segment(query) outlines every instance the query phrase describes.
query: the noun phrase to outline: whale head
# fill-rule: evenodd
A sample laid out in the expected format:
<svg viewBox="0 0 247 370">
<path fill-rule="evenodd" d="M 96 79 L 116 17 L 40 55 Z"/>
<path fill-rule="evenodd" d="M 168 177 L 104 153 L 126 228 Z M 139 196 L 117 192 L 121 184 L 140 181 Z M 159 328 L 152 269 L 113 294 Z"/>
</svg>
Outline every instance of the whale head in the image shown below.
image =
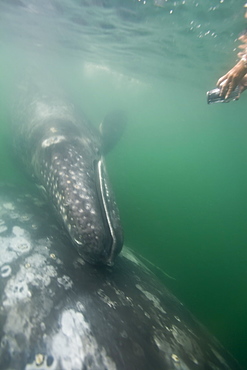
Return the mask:
<svg viewBox="0 0 247 370">
<path fill-rule="evenodd" d="M 39 143 L 32 158 L 32 163 L 35 173 L 49 200 L 58 214 L 79 254 L 87 261 L 94 264 L 102 263 L 103 264 L 112 265 L 116 256 L 121 250 L 123 243 L 123 233 L 120 222 L 119 212 L 109 180 L 103 158 L 100 151 L 100 139 L 89 130 L 85 136 L 81 131 L 70 122 L 54 121 L 42 126 L 43 135 L 38 134 Z"/>
<path fill-rule="evenodd" d="M 79 114 L 75 110 L 74 106 L 62 98 L 44 93 L 38 92 L 28 89 L 32 92 L 23 97 L 23 93 L 15 107 L 12 119 L 14 130 L 14 144 L 16 153 L 29 174 L 34 178 L 38 186 L 42 188 L 50 204 L 55 211 L 56 217 L 61 221 L 68 233 L 70 239 L 83 259 L 91 263 L 112 265 L 123 244 L 123 233 L 120 221 L 119 212 L 109 180 L 102 155 L 103 149 L 101 133 Z"/>
</svg>

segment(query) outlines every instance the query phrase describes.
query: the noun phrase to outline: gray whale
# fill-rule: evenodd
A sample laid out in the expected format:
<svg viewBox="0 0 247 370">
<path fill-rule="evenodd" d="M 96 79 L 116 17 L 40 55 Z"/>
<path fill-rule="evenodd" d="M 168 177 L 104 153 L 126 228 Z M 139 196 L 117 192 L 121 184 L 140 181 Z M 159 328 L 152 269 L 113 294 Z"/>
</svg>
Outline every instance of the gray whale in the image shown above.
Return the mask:
<svg viewBox="0 0 247 370">
<path fill-rule="evenodd" d="M 103 158 L 103 154 L 108 150 L 104 142 L 104 136 L 108 142 L 107 146 L 111 148 L 114 139 L 118 137 L 114 124 L 122 130 L 126 120 L 121 113 L 109 115 L 103 124 L 100 132 L 81 114 L 56 85 L 53 81 L 48 83 L 46 75 L 43 83 L 39 74 L 39 79 L 34 77 L 26 79 L 19 87 L 12 108 L 12 118 L 14 149 L 21 163 L 46 195 L 49 202 L 53 207 L 57 216 L 65 227 L 73 243 L 82 257 L 90 263 L 111 265 L 122 248 L 123 242 L 123 233 L 120 221 L 119 212 L 109 180 Z M 112 131 L 113 140 L 109 140 L 109 138 Z"/>
<path fill-rule="evenodd" d="M 3 186 L 0 190 L 0 319 L 1 324 L 0 337 L 0 370 L 32 370 L 36 369 L 49 370 L 84 370 L 89 369 L 100 370 L 105 369 L 132 370 L 213 369 L 241 369 L 238 364 L 190 313 L 128 249 L 124 249 L 113 266 L 94 266 L 84 262 L 74 248 L 68 248 L 68 240 L 65 234 L 61 233 L 61 227 L 50 213 L 46 203 L 36 194 L 28 194 L 14 188 Z"/>
</svg>

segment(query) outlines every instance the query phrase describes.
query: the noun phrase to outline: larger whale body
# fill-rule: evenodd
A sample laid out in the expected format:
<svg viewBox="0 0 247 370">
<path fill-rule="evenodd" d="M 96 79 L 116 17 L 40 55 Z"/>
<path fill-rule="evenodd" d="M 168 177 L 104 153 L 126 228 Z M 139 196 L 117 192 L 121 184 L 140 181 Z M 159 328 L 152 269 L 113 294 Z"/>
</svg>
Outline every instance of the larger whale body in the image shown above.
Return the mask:
<svg viewBox="0 0 247 370">
<path fill-rule="evenodd" d="M 195 319 L 186 309 L 132 253 L 125 248 L 112 267 L 104 266 L 98 267 L 85 263 L 74 248 L 68 248 L 68 241 L 44 202 L 35 194 L 29 194 L 3 185 L 0 189 L 0 271 L 0 370 L 32 370 L 36 369 L 49 370 L 101 370 L 105 369 L 132 370 L 158 370 L 187 369 L 209 370 L 240 369 L 239 365 L 222 347 Z"/>
<path fill-rule="evenodd" d="M 87 262 L 94 263 L 112 264 L 123 246 L 123 234 L 120 222 L 119 213 L 107 174 L 102 155 L 108 149 L 104 144 L 104 137 L 108 136 L 108 147 L 112 146 L 110 131 L 114 132 L 113 127 L 116 118 L 115 127 L 123 127 L 125 122 L 123 115 L 115 114 L 108 116 L 108 122 L 104 122 L 101 130 L 102 134 L 90 124 L 68 99 L 52 80 L 48 84 L 48 78 L 46 74 L 43 82 L 40 76 L 35 80 L 35 76 L 25 78 L 24 82 L 18 87 L 12 110 L 12 117 L 14 144 L 15 152 L 27 171 L 44 191 L 58 218 L 62 221 L 79 253 Z"/>
</svg>

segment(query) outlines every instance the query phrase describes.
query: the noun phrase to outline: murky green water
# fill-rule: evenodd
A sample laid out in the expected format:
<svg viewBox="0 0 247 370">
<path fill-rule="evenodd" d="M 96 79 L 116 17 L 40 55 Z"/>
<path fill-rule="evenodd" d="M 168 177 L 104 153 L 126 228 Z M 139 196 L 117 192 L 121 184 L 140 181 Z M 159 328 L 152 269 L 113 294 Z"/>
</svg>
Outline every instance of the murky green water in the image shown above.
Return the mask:
<svg viewBox="0 0 247 370">
<path fill-rule="evenodd" d="M 0 67 L 0 147 L 1 165 L 0 180 L 25 186 L 30 186 L 12 153 L 10 124 L 8 116 L 12 92 L 19 77 L 30 65 L 44 65 L 53 70 L 76 103 L 80 104 L 96 126 L 106 113 L 117 107 L 125 109 L 129 117 L 129 124 L 121 141 L 107 157 L 107 163 L 121 213 L 125 234 L 125 243 L 175 279 L 169 279 L 157 270 L 159 276 L 166 284 L 246 368 L 247 314 L 247 132 L 246 108 L 247 93 L 237 102 L 207 106 L 205 92 L 214 87 L 216 80 L 233 65 L 236 57 L 236 38 L 245 26 L 243 15 L 243 1 L 149 1 L 145 2 L 133 1 L 44 1 L 42 6 L 34 1 L 25 0 L 14 6 L 2 1 L 0 35 L 1 54 Z"/>
</svg>

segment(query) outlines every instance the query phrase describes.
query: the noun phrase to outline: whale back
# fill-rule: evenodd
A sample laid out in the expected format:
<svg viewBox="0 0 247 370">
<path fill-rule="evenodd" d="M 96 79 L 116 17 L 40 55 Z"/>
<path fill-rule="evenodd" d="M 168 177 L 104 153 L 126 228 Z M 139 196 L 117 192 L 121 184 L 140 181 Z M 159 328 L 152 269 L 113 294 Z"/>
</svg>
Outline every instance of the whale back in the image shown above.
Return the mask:
<svg viewBox="0 0 247 370">
<path fill-rule="evenodd" d="M 1 227 L 0 240 L 0 320 L 1 324 L 0 339 L 0 370 L 14 369 L 71 370 L 80 369 L 111 370 L 140 369 L 144 370 L 199 369 L 241 370 L 239 365 L 216 340 L 210 335 L 177 298 L 172 295 L 150 270 L 129 250 L 124 248 L 113 267 L 104 266 L 96 267 L 84 262 L 74 248 L 68 249 L 68 242 L 47 206 L 37 194 L 30 194 L 8 187 L 0 187 L 0 222 Z"/>
</svg>

